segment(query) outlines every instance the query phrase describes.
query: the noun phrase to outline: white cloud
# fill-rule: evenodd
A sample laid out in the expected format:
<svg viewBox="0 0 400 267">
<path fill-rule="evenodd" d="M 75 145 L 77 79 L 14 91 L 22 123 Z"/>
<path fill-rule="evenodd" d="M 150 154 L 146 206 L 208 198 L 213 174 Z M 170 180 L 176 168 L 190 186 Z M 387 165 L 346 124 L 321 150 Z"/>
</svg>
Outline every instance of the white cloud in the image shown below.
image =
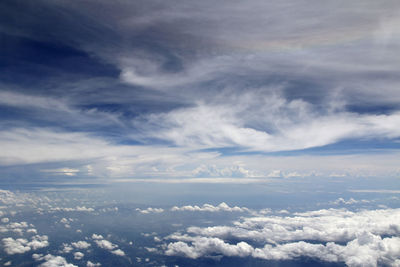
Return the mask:
<svg viewBox="0 0 400 267">
<path fill-rule="evenodd" d="M 112 253 L 119 256 L 125 256 L 125 252 L 120 249 L 117 249 L 110 252 Z"/>
<path fill-rule="evenodd" d="M 84 257 L 84 253 L 80 252 L 75 252 L 74 255 L 74 259 L 79 260 L 83 258 Z"/>
<path fill-rule="evenodd" d="M 61 88 L 75 88 L 65 96 L 56 98 L 5 91 L 0 91 L 0 104 L 16 108 L 35 109 L 49 114 L 60 112 L 68 123 L 74 122 L 77 129 L 98 117 L 95 125 L 120 125 L 132 132 L 132 139 L 147 141 L 150 136 L 179 145 L 181 150 L 164 146 L 159 147 L 147 146 L 119 146 L 104 139 L 84 133 L 71 133 L 38 128 L 8 129 L 0 132 L 0 164 L 24 164 L 54 161 L 80 161 L 93 160 L 93 164 L 54 170 L 65 175 L 83 174 L 97 176 L 126 177 L 162 174 L 187 176 L 193 168 L 195 175 L 215 174 L 214 170 L 196 169 L 204 163 L 200 160 L 190 160 L 184 175 L 172 167 L 186 164 L 191 150 L 198 148 L 238 147 L 249 150 L 276 151 L 309 148 L 330 144 L 350 138 L 399 138 L 399 114 L 396 110 L 400 99 L 397 54 L 399 45 L 398 34 L 398 2 L 389 0 L 385 6 L 373 1 L 347 3 L 344 10 L 342 3 L 334 1 L 327 3 L 313 2 L 312 8 L 302 2 L 290 1 L 275 3 L 256 0 L 245 4 L 239 1 L 226 5 L 209 1 L 197 1 L 180 8 L 155 1 L 143 4 L 120 2 L 111 6 L 106 0 L 97 4 L 107 11 L 94 16 L 91 4 L 84 8 L 65 3 L 61 5 L 72 14 L 79 14 L 76 23 L 87 16 L 97 25 L 109 25 L 107 31 L 124 40 L 116 50 L 114 39 L 103 36 L 94 42 L 74 36 L 65 37 L 65 31 L 50 34 L 55 38 L 73 39 L 76 47 L 112 64 L 121 71 L 121 80 L 134 84 L 164 90 L 162 95 L 153 92 L 140 95 L 136 99 L 175 100 L 180 103 L 168 104 L 168 111 L 160 114 L 158 109 L 134 118 L 135 131 L 114 112 L 101 112 L 95 109 L 85 110 L 76 107 L 94 104 L 102 98 L 117 104 L 126 103 L 131 98 L 124 94 L 103 92 L 108 90 L 97 90 L 95 94 L 88 94 L 86 90 L 102 87 L 103 79 L 89 79 L 90 83 L 78 81 L 60 85 Z M 349 112 L 346 106 L 361 105 L 369 107 L 394 107 L 384 115 Z M 226 164 L 217 167 L 219 175 L 248 177 L 253 168 L 233 169 Z M 131 38 L 152 28 L 150 37 L 160 49 L 136 44 Z M 19 28 L 23 35 L 38 40 L 42 38 Z M 71 21 L 60 16 L 61 25 L 70 25 Z M 172 72 L 168 67 L 172 63 L 180 67 Z"/>
<path fill-rule="evenodd" d="M 237 206 L 231 207 L 224 202 L 223 202 L 218 205 L 214 206 L 210 204 L 205 204 L 201 207 L 196 205 L 193 206 L 189 205 L 180 207 L 176 206 L 175 206 L 170 210 L 173 211 L 188 211 L 217 212 L 223 211 L 230 212 L 247 212 L 251 211 L 248 208 L 244 207 L 239 207 Z"/>
<path fill-rule="evenodd" d="M 146 250 L 151 253 L 154 253 L 158 251 L 157 248 L 155 248 L 145 247 Z"/>
<path fill-rule="evenodd" d="M 48 254 L 44 256 L 40 254 L 33 254 L 32 256 L 35 261 L 46 261 L 39 265 L 41 267 L 77 267 L 76 265 L 68 263 L 64 257 L 51 255 L 52 254 Z"/>
<path fill-rule="evenodd" d="M 19 238 L 15 240 L 13 238 L 9 237 L 10 238 L 3 238 L 2 240 L 4 245 L 4 249 L 6 253 L 10 255 L 24 253 L 31 250 L 30 246 L 27 246 L 28 240 L 20 238 Z"/>
<path fill-rule="evenodd" d="M 350 199 L 346 201 L 346 200 L 342 198 L 339 198 L 334 201 L 330 202 L 331 204 L 340 205 L 340 204 L 349 205 L 361 203 L 370 203 L 371 201 L 363 199 L 361 200 L 356 200 L 352 198 L 350 198 Z"/>
<path fill-rule="evenodd" d="M 103 239 L 103 236 L 102 235 L 98 235 L 94 233 L 93 235 L 92 233 L 92 239 Z"/>
<path fill-rule="evenodd" d="M 120 249 L 118 249 L 118 245 L 114 244 L 107 240 L 101 238 L 104 238 L 100 235 L 93 234 L 92 237 L 92 238 L 97 245 L 97 246 L 101 248 L 109 251 L 113 254 L 120 256 L 125 256 L 125 252 Z"/>
<path fill-rule="evenodd" d="M 36 235 L 31 238 L 31 241 L 22 238 L 14 239 L 10 237 L 2 239 L 4 245 L 4 249 L 6 253 L 10 255 L 17 254 L 21 254 L 30 251 L 31 249 L 34 250 L 49 246 L 48 238 L 46 235 L 40 236 L 41 235 Z"/>
<path fill-rule="evenodd" d="M 34 250 L 45 247 L 49 246 L 48 237 L 45 235 L 39 236 L 41 235 L 36 235 L 32 237 L 32 241 L 31 241 L 27 244 Z"/>
<path fill-rule="evenodd" d="M 59 175 L 72 176 L 76 176 L 78 172 L 79 174 L 79 169 L 65 168 L 62 168 L 58 169 L 49 169 L 41 170 L 42 172 L 55 174 Z"/>
<path fill-rule="evenodd" d="M 145 209 L 136 208 L 136 212 L 137 211 L 143 214 L 156 213 L 160 213 L 164 212 L 164 209 L 160 208 L 154 208 L 150 207 Z"/>
<path fill-rule="evenodd" d="M 358 114 L 344 111 L 331 114 L 317 114 L 308 103 L 298 100 L 289 101 L 279 96 L 263 98 L 256 94 L 248 93 L 244 99 L 231 98 L 228 104 L 198 104 L 197 106 L 174 110 L 168 113 L 148 116 L 149 125 L 158 125 L 161 130 L 156 131 L 154 128 L 150 128 L 147 135 L 171 141 L 180 146 L 198 148 L 221 147 L 233 147 L 237 146 L 245 149 L 270 152 L 274 151 L 295 150 L 328 145 L 347 138 L 394 138 L 400 136 L 400 131 L 397 126 L 400 122 L 400 112 L 384 115 Z M 262 123 L 266 129 L 256 129 L 246 125 Z M 256 113 L 251 108 L 255 102 L 260 106 Z M 206 124 L 210 127 L 202 127 Z"/>
<path fill-rule="evenodd" d="M 194 258 L 218 254 L 226 256 L 253 257 L 271 260 L 289 260 L 301 257 L 311 257 L 330 262 L 344 262 L 349 266 L 366 266 L 393 265 L 400 260 L 400 228 L 396 223 L 400 218 L 400 209 L 363 210 L 354 212 L 343 209 L 331 209 L 297 213 L 284 217 L 278 216 L 260 216 L 244 218 L 233 223 L 234 226 L 194 227 L 189 227 L 186 234 L 175 233 L 166 238 L 177 240 L 168 244 L 165 251 L 166 255 L 177 255 Z M 226 240 L 244 240 L 236 244 L 231 244 Z M 314 241 L 310 244 L 308 240 Z M 250 242 L 256 245 L 249 245 Z"/>
<path fill-rule="evenodd" d="M 94 240 L 94 241 L 97 245 L 98 247 L 108 250 L 112 250 L 118 247 L 118 246 L 114 244 L 107 240 L 103 240 L 105 239 L 101 240 Z"/>
<path fill-rule="evenodd" d="M 9 231 L 22 235 L 22 234 L 28 226 L 27 222 L 14 222 L 6 225 L 0 225 L 0 232 L 9 232 Z"/>
<path fill-rule="evenodd" d="M 87 249 L 91 246 L 90 243 L 89 243 L 85 241 L 80 241 L 76 242 L 72 242 L 71 245 L 76 248 L 79 249 Z"/>
<path fill-rule="evenodd" d="M 65 207 L 60 207 L 50 208 L 49 211 L 59 211 L 70 212 L 74 211 L 83 212 L 92 212 L 95 210 L 92 208 L 88 208 L 85 206 L 76 206 L 75 208 Z"/>
<path fill-rule="evenodd" d="M 87 261 L 86 267 L 97 267 L 101 266 L 101 263 L 94 263 L 90 261 Z"/>
<path fill-rule="evenodd" d="M 70 253 L 73 249 L 73 247 L 68 244 L 64 243 L 63 244 L 63 248 L 61 252 L 64 253 Z"/>
<path fill-rule="evenodd" d="M 30 233 L 37 234 L 37 230 L 32 228 L 30 229 L 29 229 L 25 232 Z"/>
<path fill-rule="evenodd" d="M 210 181 L 215 181 L 241 183 L 248 182 L 260 182 L 257 178 L 266 177 L 273 170 L 280 170 L 283 176 L 295 176 L 296 173 L 302 176 L 307 176 L 315 171 L 323 176 L 327 176 L 344 170 L 348 176 L 373 175 L 381 175 L 390 176 L 397 175 L 398 171 L 397 153 L 386 154 L 344 155 L 331 155 L 323 157 L 303 155 L 295 156 L 286 156 L 284 161 L 277 157 L 257 154 L 247 154 L 222 157 L 219 152 L 196 152 L 192 150 L 200 144 L 184 144 L 180 147 L 113 145 L 97 137 L 93 138 L 86 134 L 59 132 L 41 129 L 15 129 L 0 133 L 0 143 L 6 154 L 0 156 L 0 164 L 23 164 L 56 161 L 63 161 L 74 160 L 79 161 L 91 159 L 92 163 L 91 175 L 116 178 L 160 177 L 171 178 L 201 176 L 216 177 Z M 221 135 L 221 145 L 218 140 L 198 141 L 210 147 L 218 146 L 218 147 L 242 145 L 248 149 L 263 150 L 263 145 L 251 140 L 232 142 Z M 281 149 L 290 149 L 290 141 L 280 140 L 285 144 L 281 145 L 279 140 L 273 141 L 279 136 L 272 136 L 271 142 Z M 85 164 L 78 168 L 82 175 L 89 175 Z M 203 138 L 201 133 L 193 132 L 194 141 Z M 177 136 L 180 141 L 192 143 L 190 135 L 181 139 Z M 10 196 L 4 195 L 5 200 L 20 201 Z M 176 130 L 179 135 L 185 133 L 178 126 Z M 59 209 L 73 211 L 72 206 Z M 233 179 L 232 177 L 241 178 L 236 180 L 221 180 L 222 178 Z M 46 153 L 42 153 L 42 147 L 47 147 Z M 160 132 L 150 128 L 149 132 Z M 351 123 L 358 121 L 348 118 Z M 205 135 L 209 134 L 206 129 L 203 129 Z M 241 163 L 231 165 L 233 161 Z M 203 178 L 192 182 L 201 182 Z M 87 207 L 86 211 L 90 212 L 91 208 Z M 188 119 L 188 123 L 192 123 L 192 119 Z M 313 131 L 305 130 L 306 134 Z M 246 139 L 251 137 L 245 134 Z M 316 138 L 310 137 L 314 142 Z M 219 137 L 213 135 L 214 139 Z M 160 119 L 161 123 L 165 119 Z"/>
<path fill-rule="evenodd" d="M 229 166 L 221 168 L 219 168 L 214 164 L 208 166 L 204 164 L 203 164 L 198 167 L 192 171 L 193 176 L 198 177 L 256 177 L 261 175 L 257 175 L 252 171 L 247 169 L 243 166 L 239 165 Z"/>
</svg>

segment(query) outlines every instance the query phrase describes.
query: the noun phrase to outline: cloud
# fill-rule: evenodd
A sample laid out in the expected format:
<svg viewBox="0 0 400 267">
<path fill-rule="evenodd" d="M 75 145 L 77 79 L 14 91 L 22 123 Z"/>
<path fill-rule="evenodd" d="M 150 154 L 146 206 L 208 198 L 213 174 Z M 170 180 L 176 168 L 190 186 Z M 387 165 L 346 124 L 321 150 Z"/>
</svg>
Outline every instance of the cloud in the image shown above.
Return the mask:
<svg viewBox="0 0 400 267">
<path fill-rule="evenodd" d="M 378 140 L 393 144 L 400 136 L 398 125 L 400 121 L 398 62 L 396 58 L 399 46 L 397 2 L 390 0 L 384 5 L 369 1 L 350 3 L 344 11 L 342 2 L 320 3 L 314 0 L 311 8 L 302 2 L 290 0 L 278 3 L 253 0 L 247 3 L 235 1 L 228 5 L 207 0 L 177 7 L 153 0 L 140 3 L 122 1 L 112 4 L 106 1 L 80 4 L 58 1 L 39 0 L 34 7 L 21 1 L 16 4 L 1 4 L 2 33 L 19 45 L 12 51 L 4 51 L 9 67 L 5 75 L 15 82 L 11 83 L 6 79 L 0 86 L 0 105 L 10 110 L 2 120 L 3 127 L 0 132 L 0 162 L 7 177 L 21 177 L 21 168 L 11 167 L 19 164 L 30 168 L 25 177 L 51 176 L 55 178 L 110 177 L 251 177 L 269 174 L 273 169 L 298 176 L 310 172 L 269 165 L 268 173 L 261 164 L 255 166 L 232 164 L 230 159 L 223 158 L 232 149 L 241 152 L 274 152 L 309 149 L 344 142 L 364 141 L 373 145 Z M 23 51 L 39 48 L 25 47 L 23 43 L 52 48 L 54 44 L 60 44 L 84 58 L 96 62 L 76 76 L 76 68 L 61 71 L 57 68 L 64 66 L 64 60 L 55 65 L 25 57 Z M 223 151 L 219 153 L 207 153 L 209 160 L 202 158 L 198 149 Z M 242 154 L 239 161 L 253 161 L 252 155 Z M 108 71 L 98 73 L 97 65 L 109 65 Z M 39 78 L 34 75 L 36 68 L 46 69 Z M 20 56 L 30 64 L 23 64 L 27 69 L 19 68 Z M 398 170 L 392 166 L 374 175 Z M 81 66 L 73 57 L 66 64 Z M 320 166 L 311 160 L 307 165 L 311 169 Z M 370 159 L 374 166 L 364 165 L 369 170 L 380 166 Z M 21 16 L 21 10 L 29 10 L 29 16 Z M 326 175 L 340 171 L 337 166 Z M 270 157 L 265 156 L 262 162 L 269 162 Z M 104 10 L 100 15 L 92 10 Z M 391 155 L 392 161 L 399 155 Z M 339 147 L 339 153 L 346 149 Z"/>
<path fill-rule="evenodd" d="M 71 245 L 77 249 L 87 249 L 91 246 L 90 243 L 89 243 L 85 241 L 79 241 L 77 242 L 72 242 Z"/>
<path fill-rule="evenodd" d="M 64 257 L 51 255 L 52 254 L 48 254 L 44 256 L 41 254 L 33 254 L 32 256 L 35 261 L 46 261 L 39 265 L 41 267 L 77 267 L 76 265 L 68 263 Z"/>
<path fill-rule="evenodd" d="M 399 194 L 400 192 L 400 190 L 390 190 L 374 189 L 351 189 L 350 192 L 363 193 L 376 193 L 393 194 Z"/>
<path fill-rule="evenodd" d="M 400 113 L 396 112 L 385 115 L 358 114 L 344 111 L 332 113 L 316 113 L 308 102 L 297 100 L 289 101 L 279 96 L 272 98 L 261 98 L 256 94 L 248 93 L 245 100 L 232 98 L 225 104 L 212 105 L 208 104 L 199 104 L 194 107 L 183 108 L 162 114 L 148 116 L 148 123 L 151 127 L 145 132 L 147 136 L 152 136 L 170 141 L 179 146 L 198 148 L 233 147 L 267 152 L 304 149 L 332 144 L 339 141 L 352 138 L 362 138 L 366 139 L 381 138 L 395 138 L 400 137 L 400 132 L 396 126 L 400 121 Z M 259 107 L 256 112 L 251 108 L 256 102 Z M 255 129 L 253 125 L 262 124 L 262 128 Z M 204 128 L 203 125 L 210 125 Z"/>
<path fill-rule="evenodd" d="M 92 233 L 92 239 L 99 240 L 99 239 L 103 239 L 103 236 L 102 235 L 98 235 L 94 233 L 93 235 Z"/>
<path fill-rule="evenodd" d="M 123 252 L 121 249 L 117 249 L 110 252 L 112 253 L 119 256 L 125 256 L 124 250 Z"/>
<path fill-rule="evenodd" d="M 150 207 L 145 209 L 136 208 L 136 212 L 137 211 L 143 214 L 156 213 L 161 213 L 165 210 L 161 208 L 154 208 Z"/>
<path fill-rule="evenodd" d="M 92 208 L 88 208 L 85 206 L 76 206 L 75 208 L 65 207 L 60 207 L 50 208 L 49 211 L 58 211 L 69 212 L 73 211 L 84 212 L 92 212 L 95 210 Z"/>
<path fill-rule="evenodd" d="M 64 253 L 70 253 L 73 249 L 74 248 L 70 245 L 65 243 L 63 243 L 63 248 L 61 252 Z"/>
<path fill-rule="evenodd" d="M 13 254 L 17 254 L 24 253 L 31 250 L 30 246 L 27 246 L 28 240 L 20 238 L 15 240 L 13 238 L 9 237 L 10 238 L 3 238 L 4 250 L 5 250 L 7 254 L 11 255 Z"/>
<path fill-rule="evenodd" d="M 90 261 L 87 261 L 86 267 L 97 267 L 101 266 L 101 263 L 94 263 Z"/>
<path fill-rule="evenodd" d="M 239 207 L 237 206 L 231 207 L 224 202 L 223 202 L 218 205 L 214 206 L 210 204 L 205 204 L 201 207 L 196 205 L 194 206 L 189 205 L 185 206 L 177 207 L 179 206 L 175 206 L 170 210 L 173 211 L 191 211 L 212 212 L 218 212 L 222 211 L 229 212 L 247 212 L 251 211 L 248 208 L 244 207 Z"/>
<path fill-rule="evenodd" d="M 22 238 L 14 239 L 10 237 L 2 239 L 4 245 L 4 249 L 6 253 L 10 255 L 17 254 L 21 254 L 29 251 L 38 249 L 49 246 L 48 238 L 46 235 L 40 236 L 41 235 L 36 235 L 31 238 L 31 241 Z"/>
<path fill-rule="evenodd" d="M 117 245 L 111 243 L 110 241 L 106 240 L 94 240 L 94 241 L 97 245 L 98 247 L 108 250 L 112 250 L 118 247 Z"/>
<path fill-rule="evenodd" d="M 360 203 L 368 203 L 372 201 L 366 200 L 356 200 L 352 198 L 350 198 L 350 199 L 346 201 L 346 200 L 342 198 L 338 198 L 337 200 L 330 202 L 331 204 L 340 205 L 340 204 L 349 205 Z"/>
<path fill-rule="evenodd" d="M 215 165 L 212 165 L 208 166 L 204 164 L 203 164 L 198 167 L 192 171 L 193 176 L 198 177 L 257 177 L 257 175 L 252 171 L 248 170 L 243 166 L 238 165 L 225 167 L 223 168 L 219 168 Z"/>
<path fill-rule="evenodd" d="M 226 256 L 252 257 L 270 260 L 291 260 L 301 257 L 310 257 L 329 262 L 344 262 L 349 266 L 365 266 L 392 265 L 397 263 L 400 259 L 397 251 L 400 247 L 400 229 L 394 222 L 398 221 L 400 214 L 400 209 L 363 210 L 354 212 L 343 209 L 331 209 L 308 212 L 295 213 L 290 216 L 283 217 L 279 216 L 262 216 L 243 218 L 239 221 L 232 222 L 234 226 L 194 227 L 189 227 L 186 234 L 177 233 L 166 237 L 177 241 L 167 244 L 165 255 L 174 255 L 195 258 L 218 254 Z M 231 244 L 228 240 L 242 240 L 235 244 Z"/>
<path fill-rule="evenodd" d="M 81 260 L 84 256 L 85 255 L 81 252 L 75 252 L 74 255 L 74 259 L 79 260 Z"/>
<path fill-rule="evenodd" d="M 28 223 L 26 222 L 14 222 L 4 225 L 0 225 L 0 232 L 8 232 L 10 231 L 22 235 L 26 228 L 28 228 Z M 4 220 L 8 222 L 10 220 L 7 218 L 7 220 Z"/>
<path fill-rule="evenodd" d="M 97 245 L 99 247 L 103 249 L 107 250 L 116 255 L 121 256 L 125 256 L 125 252 L 120 249 L 118 249 L 118 245 L 114 244 L 107 240 L 103 239 L 100 239 L 103 237 L 100 235 L 93 234 L 92 239 L 93 237 L 94 241 Z"/>
<path fill-rule="evenodd" d="M 76 176 L 79 171 L 78 169 L 64 168 L 60 168 L 62 169 L 58 169 L 42 170 L 42 172 L 44 172 L 51 173 L 59 175 L 74 176 Z"/>
</svg>

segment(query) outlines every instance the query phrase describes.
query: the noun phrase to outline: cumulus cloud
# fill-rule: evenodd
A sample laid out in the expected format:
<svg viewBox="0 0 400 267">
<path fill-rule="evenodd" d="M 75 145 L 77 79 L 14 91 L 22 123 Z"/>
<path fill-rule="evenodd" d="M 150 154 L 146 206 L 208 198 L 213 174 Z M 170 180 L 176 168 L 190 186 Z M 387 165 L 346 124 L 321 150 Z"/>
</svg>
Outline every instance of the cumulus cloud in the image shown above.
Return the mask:
<svg viewBox="0 0 400 267">
<path fill-rule="evenodd" d="M 156 213 L 161 213 L 165 210 L 161 208 L 154 208 L 150 207 L 145 209 L 136 208 L 136 212 L 137 211 L 143 214 Z"/>
<path fill-rule="evenodd" d="M 223 202 L 218 205 L 214 206 L 210 204 L 205 204 L 201 207 L 196 205 L 192 206 L 190 205 L 178 207 L 179 206 L 175 206 L 170 210 L 173 211 L 197 211 L 214 212 L 218 212 L 222 211 L 229 212 L 247 212 L 251 211 L 248 208 L 244 207 L 239 207 L 237 206 L 231 207 L 224 202 Z"/>
<path fill-rule="evenodd" d="M 60 224 L 61 223 L 63 224 L 65 228 L 71 228 L 70 223 L 71 222 L 74 220 L 70 218 L 69 219 L 65 218 L 63 218 L 60 220 Z"/>
<path fill-rule="evenodd" d="M 114 244 L 107 240 L 103 240 L 105 239 L 101 240 L 94 240 L 94 241 L 97 245 L 98 247 L 108 250 L 112 250 L 118 247 L 118 246 Z"/>
<path fill-rule="evenodd" d="M 125 252 L 120 249 L 117 249 L 110 252 L 112 253 L 119 256 L 125 256 Z"/>
<path fill-rule="evenodd" d="M 74 248 L 70 245 L 65 243 L 63 243 L 63 248 L 61 252 L 64 253 L 70 253 L 73 249 Z"/>
<path fill-rule="evenodd" d="M 71 245 L 76 248 L 79 249 L 88 249 L 91 245 L 91 244 L 85 241 L 79 241 L 77 242 L 72 242 Z"/>
<path fill-rule="evenodd" d="M 35 261 L 45 261 L 38 266 L 43 267 L 77 267 L 76 265 L 68 263 L 64 257 L 51 255 L 52 254 L 48 254 L 44 256 L 41 254 L 33 254 L 32 256 Z"/>
<path fill-rule="evenodd" d="M 50 208 L 49 211 L 59 211 L 70 212 L 74 211 L 83 212 L 93 212 L 94 210 L 93 208 L 89 208 L 85 206 L 76 206 L 75 208 L 67 207 L 60 207 Z"/>
<path fill-rule="evenodd" d="M 46 235 L 40 236 L 41 235 L 36 235 L 31 238 L 31 241 L 22 238 L 14 239 L 10 237 L 2 239 L 4 247 L 5 252 L 10 255 L 17 254 L 21 254 L 29 251 L 38 249 L 49 246 L 48 238 Z"/>
<path fill-rule="evenodd" d="M 99 239 L 103 239 L 103 236 L 102 235 L 94 234 L 96 233 L 92 234 L 92 237 L 90 238 L 98 240 Z"/>
<path fill-rule="evenodd" d="M 28 223 L 26 222 L 15 222 L 5 225 L 0 225 L 0 232 L 9 232 L 9 231 L 22 235 L 26 228 L 28 228 Z M 8 223 L 9 219 L 7 217 L 5 221 L 7 221 Z"/>
<path fill-rule="evenodd" d="M 300 257 L 311 257 L 330 262 L 343 262 L 350 266 L 366 266 L 393 265 L 400 260 L 400 228 L 396 223 L 400 219 L 400 209 L 363 210 L 354 212 L 343 209 L 330 209 L 299 213 L 295 213 L 289 216 L 260 216 L 243 218 L 239 221 L 235 221 L 232 226 L 196 227 L 189 227 L 186 234 L 175 233 L 166 238 L 177 240 L 168 244 L 165 250 L 165 255 L 177 255 L 194 258 L 218 254 L 226 256 L 253 257 L 269 260 L 288 260 Z M 228 240 L 243 240 L 235 244 L 231 244 Z"/>
<path fill-rule="evenodd" d="M 125 252 L 120 249 L 118 249 L 118 245 L 114 244 L 107 240 L 101 238 L 104 238 L 100 235 L 93 234 L 92 238 L 98 247 L 109 251 L 113 254 L 120 256 L 125 256 Z"/>
<path fill-rule="evenodd" d="M 219 168 L 214 164 L 208 166 L 204 164 L 203 164 L 192 171 L 193 176 L 198 177 L 256 177 L 261 175 L 256 175 L 255 172 L 247 169 L 244 166 L 238 165 Z"/>
<path fill-rule="evenodd" d="M 343 198 L 339 198 L 334 201 L 333 201 L 329 203 L 337 205 L 343 204 L 344 205 L 349 205 L 361 203 L 370 203 L 371 201 L 363 199 L 361 200 L 356 200 L 353 198 L 348 199 L 347 201 Z"/>
<path fill-rule="evenodd" d="M 94 263 L 90 261 L 87 261 L 86 267 L 97 267 L 101 266 L 101 263 Z"/>
<path fill-rule="evenodd" d="M 84 253 L 80 252 L 75 252 L 74 255 L 74 259 L 79 260 L 83 258 L 84 257 Z"/>
<path fill-rule="evenodd" d="M 31 250 L 30 246 L 27 246 L 28 240 L 20 238 L 15 240 L 13 238 L 9 237 L 10 238 L 3 238 L 4 249 L 6 253 L 10 255 L 15 254 L 24 253 Z"/>
</svg>

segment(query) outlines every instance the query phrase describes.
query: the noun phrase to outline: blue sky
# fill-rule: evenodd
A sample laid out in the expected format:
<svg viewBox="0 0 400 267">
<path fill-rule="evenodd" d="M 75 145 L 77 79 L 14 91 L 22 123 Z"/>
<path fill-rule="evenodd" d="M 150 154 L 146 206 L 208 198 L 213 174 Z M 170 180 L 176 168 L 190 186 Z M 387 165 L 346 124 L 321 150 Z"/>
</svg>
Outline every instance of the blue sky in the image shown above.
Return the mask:
<svg viewBox="0 0 400 267">
<path fill-rule="evenodd" d="M 193 3 L 149 1 L 118 1 L 112 4 L 107 1 L 72 3 L 61 1 L 4 1 L 1 5 L 1 67 L 0 100 L 1 122 L 0 141 L 2 146 L 0 159 L 2 178 L 14 180 L 81 178 L 89 179 L 195 177 L 201 168 L 202 176 L 265 177 L 277 173 L 306 175 L 395 176 L 399 174 L 400 101 L 397 52 L 399 47 L 398 18 L 398 4 L 395 0 L 378 3 L 373 1 L 333 2 L 328 3 L 295 1 L 275 3 L 233 1 L 228 3 L 204 1 Z"/>
</svg>

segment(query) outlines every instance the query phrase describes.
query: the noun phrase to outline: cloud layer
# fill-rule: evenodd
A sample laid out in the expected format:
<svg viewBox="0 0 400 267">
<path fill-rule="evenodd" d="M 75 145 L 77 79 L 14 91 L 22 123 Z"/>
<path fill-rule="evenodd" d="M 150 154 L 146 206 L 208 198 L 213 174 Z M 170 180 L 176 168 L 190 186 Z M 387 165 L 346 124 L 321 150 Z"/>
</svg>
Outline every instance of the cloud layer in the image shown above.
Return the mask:
<svg viewBox="0 0 400 267">
<path fill-rule="evenodd" d="M 246 217 L 233 223 L 233 226 L 196 227 L 189 227 L 185 234 L 177 233 L 170 235 L 167 239 L 177 240 L 166 245 L 165 255 L 174 255 L 195 258 L 214 255 L 245 257 L 249 256 L 269 260 L 292 260 L 302 257 L 309 257 L 330 262 L 344 262 L 349 266 L 374 266 L 385 265 L 396 266 L 400 261 L 399 255 L 400 243 L 400 227 L 395 223 L 399 220 L 400 213 L 399 209 L 373 210 L 367 210 L 355 212 L 343 209 L 330 209 L 299 213 L 284 217 L 278 216 L 268 216 Z M 243 240 L 239 242 L 230 240 Z"/>
</svg>

